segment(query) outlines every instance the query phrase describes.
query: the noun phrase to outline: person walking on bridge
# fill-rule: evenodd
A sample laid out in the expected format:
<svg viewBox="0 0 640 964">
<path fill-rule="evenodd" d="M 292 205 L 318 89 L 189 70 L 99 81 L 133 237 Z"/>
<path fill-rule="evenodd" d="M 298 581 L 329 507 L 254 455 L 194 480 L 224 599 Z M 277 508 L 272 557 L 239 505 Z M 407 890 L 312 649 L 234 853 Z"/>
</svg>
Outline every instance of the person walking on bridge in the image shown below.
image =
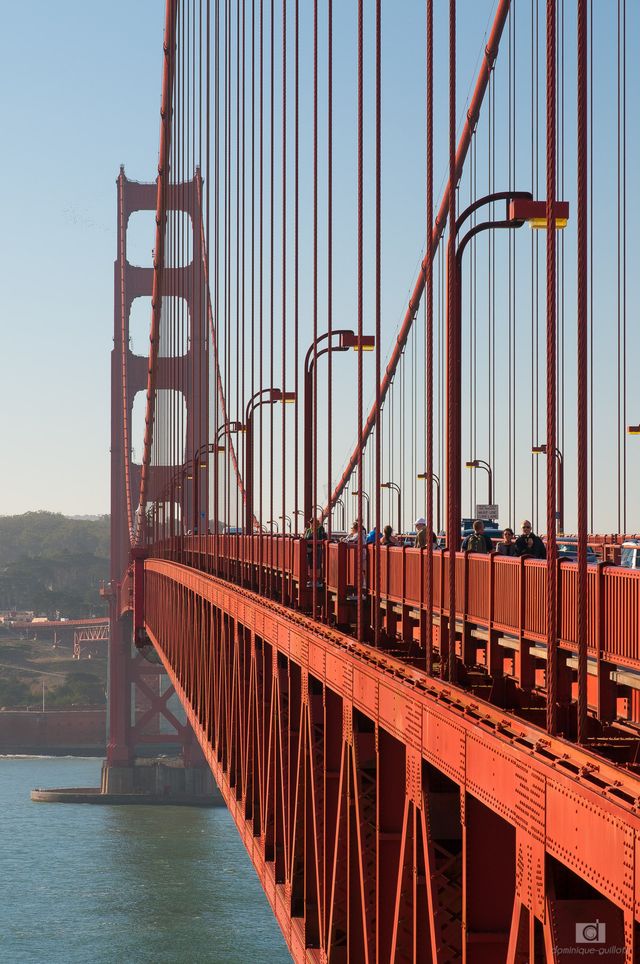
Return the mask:
<svg viewBox="0 0 640 964">
<path fill-rule="evenodd" d="M 484 524 L 482 520 L 476 520 L 473 524 L 473 531 L 465 540 L 462 546 L 463 551 L 474 553 L 488 553 L 492 551 L 493 546 L 490 538 L 484 534 Z"/>
<path fill-rule="evenodd" d="M 322 573 L 323 557 L 323 550 L 322 543 L 326 538 L 326 533 L 321 521 L 317 518 L 313 518 L 308 521 L 303 537 L 306 541 L 307 566 L 308 570 L 309 580 L 306 588 L 310 588 L 315 580 L 318 589 L 323 585 Z M 313 557 L 313 546 L 314 532 L 316 541 L 316 556 L 314 561 Z"/>
<path fill-rule="evenodd" d="M 383 535 L 380 544 L 384 546 L 395 546 L 399 545 L 398 540 L 394 537 L 393 533 L 393 529 L 391 525 L 384 526 Z"/>
<path fill-rule="evenodd" d="M 531 524 L 528 520 L 524 520 L 521 525 L 522 533 L 516 541 L 516 547 L 519 557 L 524 555 L 542 560 L 546 559 L 546 550 L 542 539 L 537 535 L 533 533 Z"/>
<path fill-rule="evenodd" d="M 514 536 L 514 531 L 508 527 L 503 530 L 503 539 L 498 543 L 496 548 L 499 555 L 509 557 L 518 557 L 518 552 Z"/>
</svg>

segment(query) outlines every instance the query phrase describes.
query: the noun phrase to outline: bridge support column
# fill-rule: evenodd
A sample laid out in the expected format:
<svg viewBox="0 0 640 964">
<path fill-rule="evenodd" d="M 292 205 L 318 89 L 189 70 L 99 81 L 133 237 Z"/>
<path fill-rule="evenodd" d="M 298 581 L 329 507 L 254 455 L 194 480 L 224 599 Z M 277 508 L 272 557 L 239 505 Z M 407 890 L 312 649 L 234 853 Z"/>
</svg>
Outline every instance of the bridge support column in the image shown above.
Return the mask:
<svg viewBox="0 0 640 964">
<path fill-rule="evenodd" d="M 130 316 L 135 300 L 152 298 L 154 267 L 139 267 L 130 263 L 127 254 L 127 231 L 130 215 L 140 211 L 156 212 L 158 184 L 129 181 L 121 167 L 118 179 L 118 243 L 114 274 L 114 345 L 112 356 L 111 533 L 111 640 L 109 652 L 108 745 L 103 785 L 125 792 L 137 792 L 150 781 L 148 763 L 137 764 L 137 758 L 168 752 L 183 760 L 183 785 L 194 786 L 205 779 L 206 765 L 189 724 L 184 719 L 162 666 L 152 664 L 132 647 L 145 641 L 144 606 L 144 548 L 135 549 L 131 566 L 132 530 L 142 467 L 133 460 L 132 416 L 135 397 L 147 388 L 147 355 L 135 354 L 130 341 Z M 162 519 L 172 518 L 176 527 L 196 528 L 202 512 L 206 531 L 209 513 L 207 488 L 198 469 L 208 438 L 208 409 L 206 393 L 200 391 L 207 370 L 208 322 L 202 266 L 201 178 L 198 170 L 192 180 L 169 192 L 168 211 L 179 211 L 189 218 L 193 234 L 192 261 L 184 266 L 167 267 L 168 292 L 185 303 L 189 332 L 183 351 L 169 356 L 161 331 L 157 378 L 158 391 L 181 393 L 186 411 L 184 465 L 167 465 L 159 449 L 150 469 L 148 499 L 162 506 Z M 184 471 L 188 458 L 196 462 L 183 490 L 183 516 L 177 518 L 172 500 L 166 513 L 169 496 L 163 487 L 168 473 Z M 172 767 L 169 788 L 178 780 Z M 150 655 L 151 646 L 145 648 L 145 657 Z"/>
</svg>

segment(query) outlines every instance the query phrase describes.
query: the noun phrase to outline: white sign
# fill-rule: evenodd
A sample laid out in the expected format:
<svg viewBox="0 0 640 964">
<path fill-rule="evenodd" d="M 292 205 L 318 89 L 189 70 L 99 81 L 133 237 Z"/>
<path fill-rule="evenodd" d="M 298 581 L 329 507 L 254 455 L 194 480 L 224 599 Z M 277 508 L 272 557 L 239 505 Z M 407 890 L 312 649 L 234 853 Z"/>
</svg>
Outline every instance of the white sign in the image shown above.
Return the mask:
<svg viewBox="0 0 640 964">
<path fill-rule="evenodd" d="M 497 521 L 499 514 L 499 506 L 495 504 L 476 504 L 476 511 L 475 515 L 477 519 L 485 521 Z"/>
</svg>

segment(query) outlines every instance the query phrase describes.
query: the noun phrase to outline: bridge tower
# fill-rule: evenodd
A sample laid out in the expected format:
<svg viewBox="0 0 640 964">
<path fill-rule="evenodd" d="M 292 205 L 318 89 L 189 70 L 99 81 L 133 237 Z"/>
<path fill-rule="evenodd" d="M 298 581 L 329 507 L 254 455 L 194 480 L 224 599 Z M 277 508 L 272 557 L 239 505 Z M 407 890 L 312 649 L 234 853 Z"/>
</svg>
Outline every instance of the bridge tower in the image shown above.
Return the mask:
<svg viewBox="0 0 640 964">
<path fill-rule="evenodd" d="M 181 755 L 190 789 L 210 787 L 210 775 L 190 726 L 176 708 L 173 689 L 161 664 L 148 661 L 134 648 L 131 612 L 125 612 L 133 584 L 131 565 L 131 545 L 142 467 L 134 462 L 131 431 L 134 399 L 147 388 L 148 357 L 132 352 L 130 336 L 131 308 L 136 298 L 152 298 L 154 268 L 132 265 L 127 258 L 127 227 L 131 215 L 138 211 L 156 211 L 157 188 L 155 183 L 140 183 L 127 179 L 122 165 L 117 182 L 118 201 L 117 258 L 115 262 L 114 321 L 114 343 L 111 357 L 112 434 L 111 441 L 111 638 L 109 652 L 108 740 L 103 790 L 118 793 L 135 789 L 135 757 L 153 755 L 153 747 Z M 206 447 L 208 436 L 206 392 L 199 392 L 206 369 L 208 343 L 206 303 L 201 271 L 202 247 L 199 174 L 190 182 L 178 185 L 170 193 L 170 209 L 188 215 L 192 232 L 191 261 L 183 266 L 165 268 L 166 290 L 185 301 L 189 332 L 183 355 L 167 355 L 162 346 L 157 363 L 156 392 L 181 392 L 186 415 L 185 452 L 196 453 Z M 148 504 L 167 497 L 161 491 L 168 475 L 184 473 L 185 465 L 166 465 L 167 456 L 157 452 L 150 470 Z M 200 505 L 208 515 L 206 493 L 200 493 Z M 198 775 L 194 784 L 194 767 Z M 126 571 L 131 574 L 121 581 Z"/>
</svg>

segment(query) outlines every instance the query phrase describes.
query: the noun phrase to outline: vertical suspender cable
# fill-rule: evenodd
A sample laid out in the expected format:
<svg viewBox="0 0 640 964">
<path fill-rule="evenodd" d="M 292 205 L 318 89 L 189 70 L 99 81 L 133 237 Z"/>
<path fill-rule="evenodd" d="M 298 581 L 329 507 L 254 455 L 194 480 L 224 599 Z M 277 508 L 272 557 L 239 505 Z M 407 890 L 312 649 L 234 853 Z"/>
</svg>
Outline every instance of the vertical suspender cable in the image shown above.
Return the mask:
<svg viewBox="0 0 640 964">
<path fill-rule="evenodd" d="M 621 236 L 622 306 L 621 310 L 622 320 L 622 369 L 621 373 L 622 389 L 622 528 L 622 533 L 627 533 L 627 436 L 626 432 L 627 418 L 627 336 L 626 301 L 627 279 L 626 184 L 626 155 L 627 151 L 626 118 L 626 0 L 622 0 L 622 25 L 621 78 L 622 100 L 621 163 L 621 190 L 622 194 L 621 213 Z"/>
<path fill-rule="evenodd" d="M 622 487 L 621 471 L 622 457 L 622 434 L 621 389 L 622 385 L 621 372 L 622 361 L 621 356 L 621 98 L 620 75 L 621 25 L 621 0 L 617 0 L 617 57 L 616 61 L 617 107 L 617 233 L 616 237 L 617 253 L 616 259 L 617 277 L 616 311 L 617 317 L 617 469 L 617 532 L 622 533 L 621 491 Z"/>
<path fill-rule="evenodd" d="M 294 532 L 298 535 L 299 503 L 298 497 L 299 485 L 298 467 L 299 459 L 299 334 L 298 300 L 299 294 L 298 282 L 299 278 L 299 0 L 295 0 L 295 27 L 294 84 L 294 242 L 294 279 L 293 283 L 294 339 L 294 391 L 296 398 L 294 413 L 295 426 L 294 433 Z"/>
<path fill-rule="evenodd" d="M 375 353 L 376 402 L 375 457 L 375 524 L 376 538 L 374 544 L 375 599 L 373 603 L 374 623 L 374 645 L 379 646 L 380 624 L 380 593 L 381 589 L 380 574 L 380 538 L 381 526 L 380 511 L 381 475 L 380 379 L 381 375 L 381 356 L 380 352 L 381 334 L 381 200 L 382 170 L 381 166 L 382 124 L 382 49 L 381 40 L 382 18 L 382 0 L 376 0 L 375 19 Z"/>
<path fill-rule="evenodd" d="M 235 373 L 236 405 L 236 412 L 240 411 L 243 401 L 241 390 L 243 375 L 244 323 L 241 313 L 240 261 L 241 227 L 240 215 L 241 207 L 241 169 L 243 165 L 240 137 L 240 58 L 240 0 L 236 0 L 236 75 L 235 90 L 236 98 L 235 125 L 236 129 L 235 146 L 235 205 L 236 209 L 235 214 L 235 316 L 236 326 L 235 345 L 236 367 Z M 236 492 L 235 507 L 235 526 L 237 531 L 239 524 L 239 501 Z"/>
<path fill-rule="evenodd" d="M 327 21 L 327 319 L 328 345 L 332 344 L 333 318 L 333 148 L 333 0 L 328 0 Z M 332 381 L 333 377 L 333 352 L 329 350 L 327 358 L 327 491 L 330 491 L 332 476 L 333 405 Z M 332 514 L 329 512 L 327 519 L 327 539 L 331 540 Z"/>
<path fill-rule="evenodd" d="M 587 196 L 587 20 L 586 0 L 578 0 L 577 21 L 577 381 L 578 403 L 577 417 L 578 427 L 578 568 L 577 605 L 578 629 L 578 707 L 577 730 L 578 742 L 585 743 L 587 736 L 587 503 L 588 375 L 587 332 L 588 323 L 587 308 L 588 279 Z"/>
<path fill-rule="evenodd" d="M 459 370 L 459 340 L 457 332 L 456 303 L 456 266 L 455 243 L 456 197 L 455 135 L 456 131 L 456 0 L 449 0 L 449 181 L 447 279 L 447 542 L 449 554 L 449 627 L 448 677 L 450 682 L 456 682 L 456 553 L 459 542 L 459 510 L 457 494 L 460 486 L 460 461 L 458 421 L 460 417 L 459 395 L 460 381 L 456 376 Z"/>
<path fill-rule="evenodd" d="M 426 593 L 427 605 L 426 628 L 426 671 L 431 676 L 433 668 L 433 537 L 433 342 L 433 236 L 432 232 L 433 216 L 433 56 L 434 52 L 433 35 L 433 0 L 426 0 L 426 33 L 427 37 L 426 64 L 426 129 L 426 239 L 427 243 L 425 273 L 426 304 L 425 327 L 426 463 L 427 560 L 426 571 Z"/>
<path fill-rule="evenodd" d="M 516 252 L 514 231 L 510 231 L 508 237 L 508 299 L 509 383 L 508 387 L 509 409 L 508 419 L 509 423 L 509 466 L 508 470 L 509 488 L 509 519 L 515 518 L 516 472 L 516 441 L 517 407 L 516 393 L 517 381 L 517 328 L 515 300 L 517 287 L 516 274 Z M 516 120 L 516 103 L 517 99 L 516 84 L 517 73 L 516 46 L 516 4 L 510 10 L 509 52 L 508 113 L 509 120 L 508 183 L 511 190 L 516 188 L 516 149 L 517 143 Z"/>
<path fill-rule="evenodd" d="M 317 549 L 317 537 L 316 526 L 310 523 L 315 518 L 317 498 L 318 458 L 317 379 L 318 294 L 318 47 L 319 41 L 318 0 L 314 0 L 313 11 L 313 226 L 313 308 L 313 365 L 312 400 L 312 493 L 311 519 L 305 519 L 305 525 L 310 525 L 312 541 L 312 563 L 311 567 L 313 616 L 317 611 L 317 588 L 315 576 L 315 564 Z"/>
<path fill-rule="evenodd" d="M 259 227 L 258 234 L 259 266 L 258 270 L 259 280 L 258 290 L 259 310 L 259 371 L 258 390 L 262 391 L 264 387 L 264 306 L 263 302 L 264 240 L 264 0 L 259 0 L 260 43 L 259 56 Z M 262 440 L 263 406 L 259 407 L 259 433 L 254 429 L 252 436 L 253 452 L 249 453 L 249 458 L 255 459 L 256 447 L 256 440 L 260 439 L 259 458 L 259 471 L 258 475 L 260 496 L 259 509 L 257 516 L 259 525 L 262 521 L 263 461 L 262 456 Z M 262 591 L 262 579 L 263 567 L 259 565 L 259 591 Z"/>
<path fill-rule="evenodd" d="M 219 277 L 219 103 L 220 73 L 219 0 L 215 0 L 214 9 L 214 41 L 215 63 L 214 86 L 214 200 L 213 208 L 214 236 L 214 291 L 213 295 L 215 331 L 218 348 L 220 344 L 220 329 L 219 324 L 220 314 Z M 214 543 L 214 573 L 219 576 L 220 537 L 219 460 L 214 451 L 213 470 L 213 497 Z M 219 399 L 217 391 L 214 397 L 214 425 L 216 432 L 219 426 Z M 209 136 L 207 142 L 209 152 Z M 219 353 L 218 355 L 218 371 L 219 369 Z M 206 194 L 209 198 L 209 188 Z M 206 223 L 209 225 L 209 216 Z"/>
<path fill-rule="evenodd" d="M 512 390 L 511 395 L 513 407 L 512 418 L 512 438 L 511 442 L 512 456 L 511 476 L 512 480 L 512 493 L 511 497 L 512 513 L 511 518 L 515 518 L 517 483 L 517 467 L 516 450 L 517 428 L 517 413 L 518 409 L 517 396 L 518 381 L 516 376 L 518 351 L 517 340 L 517 321 L 516 294 L 518 290 L 517 275 L 516 243 L 515 231 L 510 231 L 508 235 L 512 253 L 511 260 L 510 296 L 511 302 L 510 309 L 512 321 L 512 354 L 510 366 L 512 382 Z M 511 160 L 512 164 L 510 179 L 513 189 L 517 188 L 517 146 L 518 142 L 517 127 L 517 80 L 518 76 L 517 61 L 517 50 L 516 19 L 517 3 L 511 9 L 511 16 L 513 28 L 512 88 L 512 114 L 510 124 L 512 131 L 513 143 Z"/>
<path fill-rule="evenodd" d="M 496 454 L 496 263 L 496 232 L 493 231 L 490 238 L 491 256 L 490 287 L 491 291 L 491 352 L 492 356 L 491 367 L 490 393 L 491 397 L 490 413 L 491 427 L 491 464 L 495 466 Z M 491 166 L 490 171 L 491 193 L 496 190 L 496 87 L 495 74 L 492 73 L 490 93 L 491 115 L 490 125 L 491 153 Z M 490 217 L 494 218 L 494 206 L 490 205 Z"/>
<path fill-rule="evenodd" d="M 593 270 L 594 248 L 593 215 L 593 183 L 594 179 L 593 148 L 594 115 L 593 108 L 593 0 L 590 0 L 589 18 L 590 22 L 589 84 L 589 210 L 588 214 L 589 230 L 589 492 L 590 532 L 594 532 L 594 391 L 594 381 L 593 320 L 594 274 Z"/>
<path fill-rule="evenodd" d="M 226 162 L 226 208 L 227 212 L 226 229 L 226 319 L 227 341 L 227 375 L 225 389 L 227 396 L 231 398 L 234 385 L 234 358 L 237 359 L 237 347 L 233 335 L 233 290 L 232 286 L 233 270 L 233 233 L 232 229 L 233 185 L 232 157 L 233 153 L 233 0 L 228 0 L 227 7 L 226 75 L 227 79 Z M 230 466 L 225 458 L 225 492 L 227 525 L 231 526 L 232 516 Z M 228 540 L 226 558 L 227 569 L 226 578 L 231 578 L 230 540 Z"/>
<path fill-rule="evenodd" d="M 363 83 L 363 49 L 364 45 L 363 30 L 364 25 L 363 0 L 358 0 L 358 56 L 357 61 L 358 83 L 357 132 L 357 300 L 358 338 L 361 341 L 363 334 L 363 100 L 364 96 Z M 358 475 L 358 563 L 356 567 L 357 577 L 357 638 L 361 641 L 364 635 L 363 617 L 362 582 L 360 571 L 363 567 L 364 541 L 362 537 L 363 502 L 363 446 L 364 442 L 362 421 L 363 415 L 363 378 L 362 351 L 358 351 L 357 366 L 357 413 L 358 447 L 357 467 Z"/>
<path fill-rule="evenodd" d="M 550 734 L 555 735 L 557 728 L 557 609 L 556 528 L 556 330 L 556 236 L 555 213 L 556 173 L 556 0 L 547 0 L 546 23 L 546 54 L 547 88 L 546 94 L 547 144 L 546 170 L 547 192 L 546 204 L 547 234 L 547 283 L 546 287 L 547 315 L 547 510 L 547 727 Z"/>
<path fill-rule="evenodd" d="M 282 0 L 282 202 L 282 277 L 281 298 L 282 330 L 281 379 L 282 393 L 286 391 L 287 314 L 286 309 L 286 256 L 287 234 L 286 228 L 287 208 L 287 167 L 286 163 L 287 141 L 287 101 L 286 96 L 287 78 L 286 74 L 287 60 L 287 1 Z M 283 535 L 282 544 L 282 576 L 281 580 L 282 602 L 286 601 L 286 555 L 284 550 L 286 527 L 286 406 L 283 402 L 280 407 L 282 419 L 281 424 L 281 518 Z"/>
<path fill-rule="evenodd" d="M 255 0 L 251 0 L 251 17 L 252 21 L 251 32 L 251 254 L 250 258 L 251 270 L 251 361 L 250 392 L 249 397 L 254 397 L 256 390 L 255 326 L 256 318 L 256 310 L 255 297 L 256 293 L 255 274 L 255 141 L 255 70 L 256 66 L 255 53 L 255 33 L 256 29 Z M 245 466 L 248 455 L 246 448 L 246 432 L 245 435 Z M 250 548 L 248 557 L 253 563 L 253 554 Z M 245 538 L 250 537 L 252 533 L 245 531 Z M 238 418 L 242 420 L 242 413 L 238 412 Z"/>
<path fill-rule="evenodd" d="M 246 352 L 247 330 L 246 307 L 246 163 L 246 46 L 246 6 L 243 1 L 242 8 L 242 40 L 241 44 L 242 66 L 241 74 L 242 78 L 241 91 L 242 104 L 241 113 L 241 125 L 242 133 L 240 163 L 241 167 L 241 231 L 242 235 L 241 246 L 241 320 L 242 342 L 241 381 L 238 406 L 236 412 L 236 419 L 240 420 L 246 397 Z M 240 490 L 237 494 L 237 515 L 239 520 L 237 524 L 239 531 L 245 516 L 243 501 Z M 244 572 L 245 552 L 245 541 L 242 539 L 242 572 Z M 229 435 L 229 449 L 231 452 L 231 439 Z"/>
<path fill-rule="evenodd" d="M 275 230 L 274 226 L 275 216 L 275 177 L 274 168 L 275 146 L 275 83 L 274 12 L 275 0 L 270 0 L 270 165 L 270 239 L 269 243 L 270 273 L 269 311 L 270 325 L 270 386 L 274 387 L 275 375 L 275 327 L 274 304 L 275 282 L 274 247 Z M 274 516 L 274 468 L 275 458 L 269 457 L 269 518 L 273 520 Z M 274 406 L 269 404 L 269 441 L 270 451 L 273 452 L 274 438 Z M 269 557 L 271 572 L 273 569 L 273 538 L 269 538 L 270 552 Z"/>
<path fill-rule="evenodd" d="M 187 0 L 181 0 L 180 39 L 182 49 L 181 54 L 180 158 L 178 203 L 180 209 L 177 214 L 179 237 L 178 262 L 176 266 L 179 270 L 186 260 L 186 248 L 185 219 L 183 214 L 186 198 L 186 177 L 188 153 L 188 142 L 187 138 L 188 124 L 189 98 L 188 70 L 189 60 L 189 6 Z M 191 528 L 188 512 L 188 486 L 186 459 L 186 452 L 183 445 L 184 414 L 180 392 L 174 392 L 172 396 L 175 415 L 174 455 L 174 463 L 181 465 L 182 535 L 187 534 Z M 174 357 L 178 368 L 177 358 L 183 338 L 185 298 L 180 300 Z M 188 365 L 185 365 L 181 379 L 178 374 L 172 383 L 186 390 L 189 377 Z M 188 280 L 185 291 L 187 300 L 189 298 Z"/>
</svg>

